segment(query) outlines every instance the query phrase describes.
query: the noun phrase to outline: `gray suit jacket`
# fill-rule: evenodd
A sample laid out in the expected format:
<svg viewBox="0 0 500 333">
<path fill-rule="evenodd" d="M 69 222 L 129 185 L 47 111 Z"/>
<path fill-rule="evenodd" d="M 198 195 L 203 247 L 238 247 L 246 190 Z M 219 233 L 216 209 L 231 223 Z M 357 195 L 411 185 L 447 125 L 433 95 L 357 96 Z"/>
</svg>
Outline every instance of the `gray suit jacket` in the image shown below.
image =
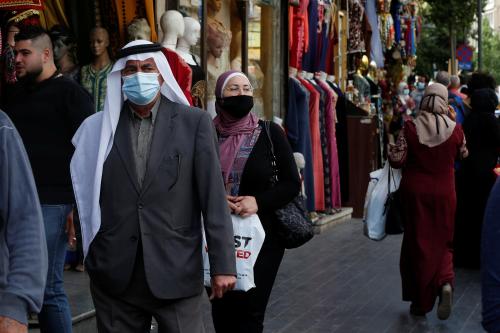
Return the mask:
<svg viewBox="0 0 500 333">
<path fill-rule="evenodd" d="M 203 216 L 212 274 L 236 275 L 233 230 L 221 174 L 216 135 L 210 116 L 204 112 L 172 102 L 162 97 L 155 124 L 146 173 L 142 188 L 138 185 L 126 114 L 122 111 L 115 136 L 113 147 L 104 164 L 100 201 L 102 218 L 100 230 L 91 244 L 86 261 L 87 268 L 92 281 L 112 294 L 125 293 L 131 277 L 139 244 L 142 244 L 146 278 L 153 295 L 162 299 L 172 299 L 192 296 L 203 291 L 201 215 Z"/>
</svg>

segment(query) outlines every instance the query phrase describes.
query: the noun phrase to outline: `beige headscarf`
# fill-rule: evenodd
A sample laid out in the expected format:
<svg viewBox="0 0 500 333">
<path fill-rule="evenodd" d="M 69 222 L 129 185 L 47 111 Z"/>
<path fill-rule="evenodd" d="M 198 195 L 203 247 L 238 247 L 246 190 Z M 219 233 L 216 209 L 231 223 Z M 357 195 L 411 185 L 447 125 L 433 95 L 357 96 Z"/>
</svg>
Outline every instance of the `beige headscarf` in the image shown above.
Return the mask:
<svg viewBox="0 0 500 333">
<path fill-rule="evenodd" d="M 424 95 L 421 101 L 420 110 L 421 111 L 414 121 L 416 128 L 418 138 L 420 143 L 429 147 L 435 147 L 446 141 L 452 134 L 456 125 L 455 121 L 449 118 L 448 91 L 446 87 L 439 83 L 434 83 L 426 88 Z"/>
</svg>

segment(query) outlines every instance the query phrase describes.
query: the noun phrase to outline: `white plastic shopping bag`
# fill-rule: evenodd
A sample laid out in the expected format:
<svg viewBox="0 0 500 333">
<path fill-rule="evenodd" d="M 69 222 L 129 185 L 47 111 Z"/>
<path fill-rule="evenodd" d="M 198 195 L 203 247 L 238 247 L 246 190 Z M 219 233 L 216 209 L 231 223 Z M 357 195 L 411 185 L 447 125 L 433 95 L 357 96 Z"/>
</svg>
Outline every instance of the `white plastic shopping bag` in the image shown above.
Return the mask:
<svg viewBox="0 0 500 333">
<path fill-rule="evenodd" d="M 389 190 L 389 186 L 391 186 L 391 193 L 398 189 L 401 179 L 401 170 L 397 169 L 392 169 L 390 176 L 394 178 L 389 182 L 389 162 L 387 161 L 382 169 L 377 170 L 370 173 L 370 180 L 365 201 L 364 230 L 364 234 L 369 238 L 373 240 L 382 240 L 385 236 L 385 221 L 386 217 L 384 213 L 385 204 Z"/>
<path fill-rule="evenodd" d="M 264 241 L 265 233 L 259 218 L 256 214 L 244 218 L 231 214 L 234 234 L 235 248 L 237 279 L 236 285 L 234 290 L 248 291 L 250 289 L 255 287 L 253 270 L 256 260 Z M 204 284 L 209 287 L 211 286 L 210 263 L 209 263 L 208 248 L 204 232 L 203 235 L 203 244 L 202 248 L 204 271 Z"/>
</svg>

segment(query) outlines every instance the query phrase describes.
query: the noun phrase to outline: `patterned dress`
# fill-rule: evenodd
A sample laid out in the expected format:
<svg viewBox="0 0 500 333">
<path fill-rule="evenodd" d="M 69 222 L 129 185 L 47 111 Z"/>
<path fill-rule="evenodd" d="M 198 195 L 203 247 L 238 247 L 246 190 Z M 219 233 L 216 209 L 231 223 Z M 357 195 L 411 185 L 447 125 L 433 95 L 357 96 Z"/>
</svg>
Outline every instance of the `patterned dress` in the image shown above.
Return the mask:
<svg viewBox="0 0 500 333">
<path fill-rule="evenodd" d="M 95 112 L 103 111 L 107 87 L 107 76 L 113 67 L 113 63 L 109 63 L 109 64 L 97 72 L 90 64 L 82 67 L 81 70 L 80 83 L 93 97 L 95 108 Z"/>
</svg>

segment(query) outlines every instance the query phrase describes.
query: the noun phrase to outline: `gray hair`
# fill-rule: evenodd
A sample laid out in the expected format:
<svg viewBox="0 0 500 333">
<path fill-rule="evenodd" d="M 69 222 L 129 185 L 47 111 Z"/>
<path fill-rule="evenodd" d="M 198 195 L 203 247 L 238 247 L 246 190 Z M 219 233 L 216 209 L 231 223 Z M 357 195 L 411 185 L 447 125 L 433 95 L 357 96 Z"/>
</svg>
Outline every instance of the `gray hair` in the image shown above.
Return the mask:
<svg viewBox="0 0 500 333">
<path fill-rule="evenodd" d="M 436 82 L 437 82 L 445 86 L 445 87 L 449 87 L 450 85 L 450 76 L 448 72 L 444 71 L 439 71 L 436 76 Z"/>
<path fill-rule="evenodd" d="M 461 83 L 460 80 L 459 76 L 455 75 L 451 75 L 450 78 L 450 84 L 452 88 L 459 88 Z"/>
</svg>

